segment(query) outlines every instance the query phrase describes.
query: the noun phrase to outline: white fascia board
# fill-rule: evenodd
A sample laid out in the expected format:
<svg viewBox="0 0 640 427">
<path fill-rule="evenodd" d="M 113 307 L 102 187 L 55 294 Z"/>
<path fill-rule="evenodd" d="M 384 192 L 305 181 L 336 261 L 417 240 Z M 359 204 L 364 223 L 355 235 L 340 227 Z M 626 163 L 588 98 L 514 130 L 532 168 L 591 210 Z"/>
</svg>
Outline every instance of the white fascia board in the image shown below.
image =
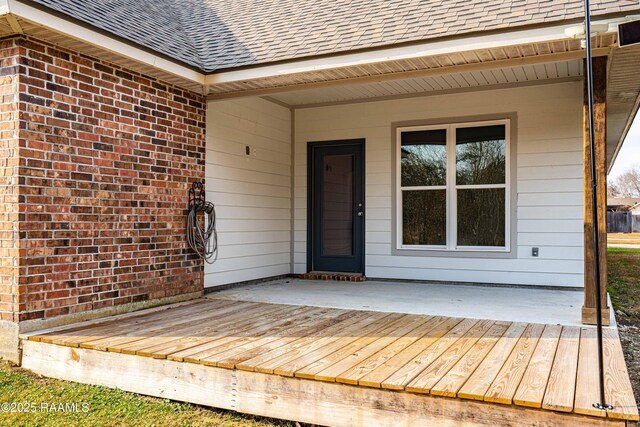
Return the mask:
<svg viewBox="0 0 640 427">
<path fill-rule="evenodd" d="M 200 84 L 204 84 L 205 78 L 204 74 L 163 58 L 141 49 L 67 20 L 15 0 L 0 0 L 0 15 L 9 13 L 36 24 L 67 35 L 73 38 L 84 41 L 117 54 L 164 71 Z"/>
<path fill-rule="evenodd" d="M 532 29 L 506 31 L 498 33 L 457 38 L 448 40 L 424 42 L 407 46 L 382 48 L 349 54 L 338 54 L 334 56 L 312 59 L 296 60 L 285 63 L 261 66 L 242 70 L 223 71 L 207 75 L 205 83 L 210 85 L 300 73 L 391 61 L 477 50 L 568 39 L 564 32 L 568 25 L 564 24 Z M 616 23 L 624 19 L 612 19 L 604 21 L 594 21 L 593 24 L 604 23 Z"/>
</svg>

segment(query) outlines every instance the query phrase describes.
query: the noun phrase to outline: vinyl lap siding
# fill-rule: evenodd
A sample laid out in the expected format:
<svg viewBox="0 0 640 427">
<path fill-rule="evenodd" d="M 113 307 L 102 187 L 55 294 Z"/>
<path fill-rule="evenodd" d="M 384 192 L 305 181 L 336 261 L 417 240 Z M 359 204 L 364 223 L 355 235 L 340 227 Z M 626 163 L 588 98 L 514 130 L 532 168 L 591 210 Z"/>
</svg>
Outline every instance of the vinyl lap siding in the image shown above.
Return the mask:
<svg viewBox="0 0 640 427">
<path fill-rule="evenodd" d="M 296 111 L 294 273 L 306 272 L 306 142 L 311 141 L 357 138 L 366 138 L 366 273 L 367 277 L 567 286 L 583 286 L 582 87 L 580 81 L 550 85 L 455 94 L 398 100 L 304 109 Z M 392 197 L 391 122 L 462 117 L 517 112 L 517 180 L 511 183 L 517 186 L 517 237 L 514 249 L 516 258 L 466 258 L 392 255 L 392 212 L 394 208 Z M 530 255 L 533 246 L 540 247 L 540 255 L 537 259 Z"/>
<path fill-rule="evenodd" d="M 259 98 L 249 98 L 229 101 L 209 102 L 207 113 L 206 179 L 207 199 L 216 205 L 219 255 L 215 264 L 205 266 L 205 287 L 209 287 L 290 273 L 291 207 L 291 116 L 289 110 Z M 251 148 L 252 155 L 245 155 L 246 145 Z"/>
</svg>

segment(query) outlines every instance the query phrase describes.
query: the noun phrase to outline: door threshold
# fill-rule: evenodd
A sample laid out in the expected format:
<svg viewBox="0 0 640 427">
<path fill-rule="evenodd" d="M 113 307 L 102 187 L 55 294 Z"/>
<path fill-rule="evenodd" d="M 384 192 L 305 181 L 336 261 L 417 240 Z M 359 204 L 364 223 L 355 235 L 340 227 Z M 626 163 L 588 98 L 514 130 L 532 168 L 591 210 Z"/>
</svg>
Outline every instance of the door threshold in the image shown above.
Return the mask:
<svg viewBox="0 0 640 427">
<path fill-rule="evenodd" d="M 359 273 L 328 272 L 322 271 L 312 271 L 312 272 L 301 274 L 299 278 L 306 280 L 323 280 L 342 281 L 359 282 L 363 282 L 367 279 L 363 274 Z"/>
</svg>

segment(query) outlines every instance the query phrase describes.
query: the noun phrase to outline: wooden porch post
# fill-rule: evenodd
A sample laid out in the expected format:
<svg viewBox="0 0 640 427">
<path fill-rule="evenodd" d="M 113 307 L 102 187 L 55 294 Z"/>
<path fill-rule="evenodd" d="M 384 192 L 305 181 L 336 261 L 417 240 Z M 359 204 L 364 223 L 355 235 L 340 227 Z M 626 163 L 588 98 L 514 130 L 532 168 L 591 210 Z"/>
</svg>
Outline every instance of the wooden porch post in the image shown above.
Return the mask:
<svg viewBox="0 0 640 427">
<path fill-rule="evenodd" d="M 603 325 L 610 325 L 610 311 L 607 299 L 607 266 L 606 262 L 607 250 L 606 215 L 606 174 L 605 170 L 606 154 L 606 86 L 607 56 L 593 58 L 594 120 L 597 185 L 598 215 L 597 231 L 598 229 L 600 275 L 602 302 L 602 317 Z M 584 303 L 582 310 L 582 324 L 596 324 L 596 317 L 594 254 L 593 224 L 592 217 L 592 194 L 590 160 L 590 145 L 589 141 L 587 83 L 585 78 L 584 86 L 583 107 L 583 141 L 584 163 Z"/>
</svg>

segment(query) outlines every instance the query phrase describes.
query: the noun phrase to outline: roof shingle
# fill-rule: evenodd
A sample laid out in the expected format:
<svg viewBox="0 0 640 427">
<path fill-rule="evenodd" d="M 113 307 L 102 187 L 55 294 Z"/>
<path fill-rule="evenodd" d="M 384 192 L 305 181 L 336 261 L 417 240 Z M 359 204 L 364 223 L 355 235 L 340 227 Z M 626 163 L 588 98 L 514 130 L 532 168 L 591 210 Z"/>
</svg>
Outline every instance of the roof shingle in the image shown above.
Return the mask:
<svg viewBox="0 0 640 427">
<path fill-rule="evenodd" d="M 488 30 L 504 29 L 537 23 L 549 23 L 582 17 L 582 0 L 284 0 L 33 0 L 40 4 L 183 62 L 206 72 L 324 54 L 391 45 Z M 592 0 L 593 15 L 640 10 L 640 0 Z"/>
</svg>

